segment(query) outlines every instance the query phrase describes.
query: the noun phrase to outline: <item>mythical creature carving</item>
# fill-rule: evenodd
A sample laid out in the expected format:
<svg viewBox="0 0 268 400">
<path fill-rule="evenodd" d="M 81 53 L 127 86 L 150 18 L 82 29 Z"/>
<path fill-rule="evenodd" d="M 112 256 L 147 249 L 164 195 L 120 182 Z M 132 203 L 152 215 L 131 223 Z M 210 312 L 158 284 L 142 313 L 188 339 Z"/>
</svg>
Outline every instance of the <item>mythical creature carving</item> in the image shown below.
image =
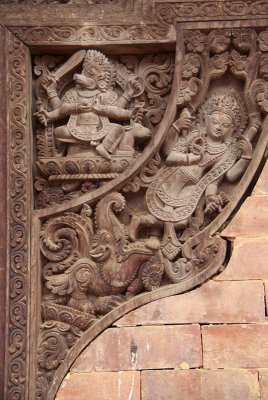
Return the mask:
<svg viewBox="0 0 268 400">
<path fill-rule="evenodd" d="M 145 289 L 150 290 L 160 286 L 164 269 L 160 253 L 151 248 L 143 240 L 130 243 L 126 227 L 118 219 L 113 213 L 122 211 L 125 205 L 125 198 L 117 192 L 107 196 L 98 203 L 95 213 L 95 220 L 96 232 L 94 232 L 90 207 L 84 206 L 80 215 L 69 213 L 49 220 L 42 230 L 42 252 L 50 262 L 44 267 L 44 277 L 47 287 L 53 296 L 48 295 L 47 299 L 50 303 L 56 298 L 56 303 L 65 304 L 69 307 L 94 315 L 105 313 L 125 298 L 129 298 Z"/>
<path fill-rule="evenodd" d="M 79 194 L 78 189 L 83 192 L 83 188 L 92 189 L 117 176 L 128 168 L 140 154 L 160 121 L 166 106 L 165 97 L 169 94 L 171 80 L 172 62 L 170 55 L 164 59 L 160 56 L 146 56 L 140 61 L 134 57 L 122 57 L 128 67 L 117 60 L 110 60 L 97 50 L 81 51 L 76 53 L 53 73 L 48 69 L 48 65 L 55 64 L 57 60 L 50 57 L 37 58 L 35 71 L 40 77 L 36 82 L 37 110 L 35 114 L 42 126 L 37 129 L 38 164 L 39 174 L 35 186 L 41 193 L 36 204 L 46 206 L 51 198 L 61 201 Z M 81 74 L 77 69 L 82 62 Z M 72 77 L 73 71 L 77 71 Z M 65 121 L 64 125 L 59 121 Z"/>
<path fill-rule="evenodd" d="M 140 90 L 138 82 L 134 79 L 128 82 L 128 88 L 119 99 L 116 93 L 112 89 L 115 79 L 115 72 L 112 65 L 104 55 L 94 50 L 89 50 L 86 54 L 84 60 L 81 74 L 76 73 L 73 77 L 75 84 L 75 88 L 67 91 L 61 100 L 56 92 L 57 84 L 56 79 L 52 76 L 48 79 L 43 81 L 43 85 L 47 92 L 53 111 L 48 112 L 41 105 L 36 114 L 42 124 L 47 126 L 47 123 L 68 118 L 67 125 L 56 127 L 54 131 L 55 143 L 58 151 L 61 156 L 63 152 L 61 144 L 68 143 L 67 155 L 71 155 L 75 156 L 79 154 L 85 155 L 90 158 L 97 154 L 108 160 L 111 160 L 111 155 L 117 149 L 123 151 L 128 151 L 134 153 L 134 143 L 130 141 L 130 137 L 136 137 L 135 132 L 142 128 L 141 125 L 133 125 L 127 128 L 128 134 L 123 126 L 115 123 L 111 123 L 109 119 L 133 121 L 142 117 L 142 109 L 137 107 L 130 111 L 125 109 L 128 103 L 134 96 L 136 91 Z M 143 130 L 144 138 L 150 137 L 150 130 Z"/>
</svg>

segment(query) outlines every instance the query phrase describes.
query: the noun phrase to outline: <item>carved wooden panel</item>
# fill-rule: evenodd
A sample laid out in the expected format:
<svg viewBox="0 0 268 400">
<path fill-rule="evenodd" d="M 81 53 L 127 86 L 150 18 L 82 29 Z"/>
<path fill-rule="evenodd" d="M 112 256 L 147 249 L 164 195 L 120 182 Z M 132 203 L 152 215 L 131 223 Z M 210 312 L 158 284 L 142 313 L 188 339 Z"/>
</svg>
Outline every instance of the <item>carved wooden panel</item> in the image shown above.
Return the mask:
<svg viewBox="0 0 268 400">
<path fill-rule="evenodd" d="M 8 87 L 5 95 L 8 100 L 6 104 L 10 117 L 5 126 L 5 132 L 7 132 L 8 183 L 8 197 L 7 218 L 9 226 L 8 233 L 8 253 L 6 283 L 9 290 L 9 295 L 7 301 L 7 315 L 5 359 L 8 366 L 6 370 L 6 385 L 5 398 L 27 398 L 26 382 L 28 382 L 27 369 L 29 350 L 28 340 L 30 316 L 29 311 L 29 279 L 30 275 L 29 262 L 30 240 L 30 211 L 32 207 L 31 196 L 32 189 L 30 168 L 31 164 L 31 136 L 30 103 L 27 99 L 29 91 L 30 71 L 29 49 L 17 38 L 5 29 L 4 35 L 6 44 L 6 66 Z"/>
<path fill-rule="evenodd" d="M 5 398 L 34 399 L 53 399 L 62 380 L 76 357 L 98 334 L 126 312 L 149 301 L 191 289 L 202 283 L 218 271 L 226 259 L 226 242 L 215 233 L 225 224 L 246 191 L 261 161 L 267 141 L 268 83 L 268 32 L 263 21 L 255 28 L 254 23 L 225 21 L 221 27 L 197 22 L 196 29 L 174 24 L 179 19 L 211 17 L 242 18 L 268 13 L 266 2 L 156 2 L 149 24 L 126 23 L 112 26 L 92 22 L 83 26 L 10 26 L 11 33 L 3 28 L 3 45 L 8 51 L 6 64 L 2 59 L 2 71 L 6 71 L 7 103 L 1 114 L 1 123 L 7 131 L 9 200 L 7 204 L 8 240 L 7 284 L 8 290 L 5 356 Z M 113 1 L 114 7 L 124 8 L 126 1 Z M 89 5 L 96 4 L 106 6 L 109 2 L 87 1 Z M 62 7 L 75 2 L 60 2 Z M 53 3 L 41 1 L 35 4 Z M 31 53 L 23 42 L 31 47 Z"/>
<path fill-rule="evenodd" d="M 174 285 L 177 293 L 196 286 L 215 273 L 225 261 L 226 243 L 213 235 L 222 220 L 236 204 L 239 191 L 246 189 L 243 179 L 245 172 L 252 174 L 264 150 L 263 144 L 267 142 L 266 112 L 267 70 L 267 31 L 232 27 L 224 29 L 204 30 L 185 30 L 178 38 L 176 54 L 149 54 L 145 56 L 107 56 L 95 49 L 81 50 L 66 59 L 48 56 L 34 57 L 36 108 L 36 146 L 37 152 L 35 182 L 37 208 L 43 208 L 40 241 L 42 281 L 42 322 L 38 352 L 39 375 L 36 396 L 41 399 L 53 398 L 55 386 L 51 388 L 51 381 L 58 382 L 72 348 L 80 348 L 85 345 L 85 338 L 105 323 L 103 317 L 113 309 L 124 310 L 124 304 L 142 293 L 150 300 L 154 291 L 165 292 Z"/>
</svg>

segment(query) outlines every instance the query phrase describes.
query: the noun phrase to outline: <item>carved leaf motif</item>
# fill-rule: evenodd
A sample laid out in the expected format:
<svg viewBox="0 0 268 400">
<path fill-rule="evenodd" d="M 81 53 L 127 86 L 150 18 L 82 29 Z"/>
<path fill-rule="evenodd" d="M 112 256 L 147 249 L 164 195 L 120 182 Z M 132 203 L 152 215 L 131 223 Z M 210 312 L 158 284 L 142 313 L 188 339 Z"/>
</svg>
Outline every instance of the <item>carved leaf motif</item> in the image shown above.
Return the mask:
<svg viewBox="0 0 268 400">
<path fill-rule="evenodd" d="M 262 82 L 258 84 L 256 91 L 257 95 L 256 94 L 256 99 L 258 103 L 264 112 L 268 113 L 268 82 Z"/>
<path fill-rule="evenodd" d="M 170 83 L 172 82 L 174 69 L 173 57 L 169 54 L 168 56 L 160 53 L 156 55 L 150 54 L 142 59 L 139 65 L 138 71 L 138 75 L 142 77 L 144 81 L 148 93 L 153 93 L 158 94 L 162 96 L 168 93 L 170 89 Z"/>
<path fill-rule="evenodd" d="M 44 339 L 39 348 L 40 357 L 39 358 L 39 365 L 43 368 L 50 370 L 56 369 L 60 365 L 67 355 L 68 347 L 64 339 L 59 333 L 55 332 L 50 332 L 46 335 L 44 335 Z"/>
<path fill-rule="evenodd" d="M 183 78 L 187 79 L 197 75 L 199 71 L 200 67 L 200 60 L 197 54 L 187 53 L 184 59 L 183 66 L 183 70 L 182 74 Z"/>
<path fill-rule="evenodd" d="M 166 108 L 167 105 L 165 100 L 160 96 L 155 94 L 148 94 L 149 104 L 148 110 L 146 116 L 150 123 L 154 125 L 159 124 L 161 121 L 165 112 Z"/>
<path fill-rule="evenodd" d="M 191 78 L 189 81 L 183 80 L 181 84 L 179 97 L 178 100 L 177 104 L 181 106 L 191 101 L 192 97 L 196 95 L 198 90 L 198 86 L 196 82 L 195 78 Z"/>
<path fill-rule="evenodd" d="M 123 191 L 126 192 L 130 191 L 133 192 L 138 192 L 141 188 L 148 187 L 149 184 L 153 181 L 154 177 L 155 173 L 156 174 L 161 163 L 161 158 L 158 152 L 157 152 L 155 156 L 150 160 L 147 166 L 143 169 L 142 170 L 139 176 L 137 176 L 123 188 Z"/>
<path fill-rule="evenodd" d="M 214 79 L 221 77 L 226 71 L 228 67 L 229 55 L 228 51 L 227 53 L 226 51 L 225 53 L 218 55 L 213 56 L 209 61 L 209 67 L 211 70 L 211 77 Z"/>
<path fill-rule="evenodd" d="M 61 203 L 66 199 L 63 190 L 59 187 L 50 188 L 50 187 L 46 188 L 45 188 L 44 184 L 43 187 L 42 191 L 36 196 L 36 201 L 35 201 L 37 209 L 38 208 L 43 208 L 51 206 L 55 204 L 59 204 Z"/>
<path fill-rule="evenodd" d="M 266 52 L 268 51 L 268 30 L 264 31 L 259 34 L 258 41 L 260 50 Z"/>
<path fill-rule="evenodd" d="M 268 80 L 268 54 L 263 54 L 260 60 L 260 73 L 261 77 L 262 77 L 267 80 Z"/>
</svg>

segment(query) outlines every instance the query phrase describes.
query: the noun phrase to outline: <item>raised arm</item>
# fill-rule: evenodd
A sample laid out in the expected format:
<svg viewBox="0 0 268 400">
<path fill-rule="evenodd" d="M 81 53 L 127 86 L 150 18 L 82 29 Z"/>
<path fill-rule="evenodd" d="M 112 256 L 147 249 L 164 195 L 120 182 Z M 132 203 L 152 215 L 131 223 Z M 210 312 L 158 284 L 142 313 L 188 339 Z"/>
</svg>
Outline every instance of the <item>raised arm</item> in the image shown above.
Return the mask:
<svg viewBox="0 0 268 400">
<path fill-rule="evenodd" d="M 252 158 L 252 152 L 253 154 L 251 142 L 256 135 L 261 125 L 261 122 L 259 114 L 254 114 L 250 119 L 249 126 L 245 132 L 243 137 L 241 137 L 239 145 L 239 149 L 241 152 L 240 158 L 234 165 L 226 174 L 226 179 L 230 182 L 234 182 L 240 178 L 243 174 L 248 166 Z"/>
<path fill-rule="evenodd" d="M 77 110 L 75 104 L 72 104 L 66 101 L 63 101 L 58 108 L 54 109 L 53 111 L 49 112 L 42 107 L 34 114 L 44 126 L 47 126 L 47 123 L 58 120 L 62 119 L 70 115 Z"/>
<path fill-rule="evenodd" d="M 49 101 L 51 106 L 53 110 L 57 109 L 61 105 L 61 101 L 58 95 L 57 90 L 57 83 L 55 79 L 51 75 L 46 77 L 45 77 L 42 82 L 42 87 L 46 90 Z"/>
<path fill-rule="evenodd" d="M 250 162 L 252 158 L 252 146 L 250 142 L 245 137 L 241 137 L 239 145 L 239 149 L 241 152 L 240 158 L 226 174 L 226 179 L 230 182 L 234 182 L 240 178 L 242 176 Z"/>
<path fill-rule="evenodd" d="M 171 125 L 164 143 L 162 149 L 164 156 L 168 158 L 177 142 L 180 135 L 186 133 L 189 129 L 193 119 L 194 119 L 191 115 L 187 108 L 183 109 L 179 118 Z"/>
</svg>

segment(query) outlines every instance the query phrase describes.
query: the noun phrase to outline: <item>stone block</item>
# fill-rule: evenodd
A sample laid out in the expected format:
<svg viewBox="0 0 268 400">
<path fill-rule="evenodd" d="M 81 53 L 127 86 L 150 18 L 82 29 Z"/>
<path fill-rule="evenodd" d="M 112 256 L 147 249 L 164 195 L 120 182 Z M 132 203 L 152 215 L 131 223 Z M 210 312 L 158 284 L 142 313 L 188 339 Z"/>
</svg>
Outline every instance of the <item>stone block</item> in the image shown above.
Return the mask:
<svg viewBox="0 0 268 400">
<path fill-rule="evenodd" d="M 255 195 L 259 195 L 268 194 L 268 161 L 266 161 L 266 163 L 260 176 L 255 186 L 252 194 Z"/>
<path fill-rule="evenodd" d="M 266 281 L 264 283 L 265 291 L 265 295 L 266 309 L 266 313 L 268 309 L 268 281 Z"/>
<path fill-rule="evenodd" d="M 197 289 L 187 293 L 158 300 L 154 302 L 150 303 L 131 312 L 116 322 L 115 326 L 126 326 L 164 324 L 197 323 L 224 323 L 265 322 L 264 291 L 263 285 L 261 281 L 234 282 L 218 282 L 210 281 Z"/>
<path fill-rule="evenodd" d="M 252 196 L 247 198 L 241 207 L 228 226 L 224 230 L 222 233 L 222 236 L 229 237 L 257 237 L 264 236 L 268 234 L 268 196 L 263 195 L 261 196 Z"/>
<path fill-rule="evenodd" d="M 259 375 L 260 393 L 260 399 L 263 400 L 268 400 L 268 370 L 261 370 L 259 371 Z"/>
<path fill-rule="evenodd" d="M 143 371 L 141 377 L 141 386 L 142 400 L 177 400 L 181 399 L 186 400 L 236 400 L 240 399 L 247 400 L 258 400 L 258 375 L 257 371 L 230 370 L 213 370 L 208 371 L 200 370 L 189 370 L 187 371 Z"/>
<path fill-rule="evenodd" d="M 255 324 L 251 325 L 242 325 L 208 326 L 202 327 L 203 351 L 203 360 L 204 368 L 268 368 L 268 345 L 267 347 L 268 328 L 268 324 Z"/>
<path fill-rule="evenodd" d="M 213 279 L 218 280 L 235 280 L 258 279 L 268 279 L 268 237 L 264 238 L 252 238 L 248 239 L 240 238 L 235 239 L 233 252 L 229 262 L 225 270 L 219 275 Z"/>
<path fill-rule="evenodd" d="M 102 333 L 77 359 L 71 370 L 72 372 L 107 371 L 134 370 L 146 369 L 178 368 L 187 366 L 193 368 L 202 366 L 202 357 L 200 329 L 199 325 L 191 325 L 189 326 L 170 326 L 148 327 L 122 328 L 111 328 Z"/>
<path fill-rule="evenodd" d="M 56 397 L 56 400 L 72 400 L 76 399 L 83 400 L 127 400 L 140 400 L 140 372 L 131 372 L 125 371 L 123 372 L 101 372 L 95 373 L 69 374 L 65 379 Z"/>
</svg>

